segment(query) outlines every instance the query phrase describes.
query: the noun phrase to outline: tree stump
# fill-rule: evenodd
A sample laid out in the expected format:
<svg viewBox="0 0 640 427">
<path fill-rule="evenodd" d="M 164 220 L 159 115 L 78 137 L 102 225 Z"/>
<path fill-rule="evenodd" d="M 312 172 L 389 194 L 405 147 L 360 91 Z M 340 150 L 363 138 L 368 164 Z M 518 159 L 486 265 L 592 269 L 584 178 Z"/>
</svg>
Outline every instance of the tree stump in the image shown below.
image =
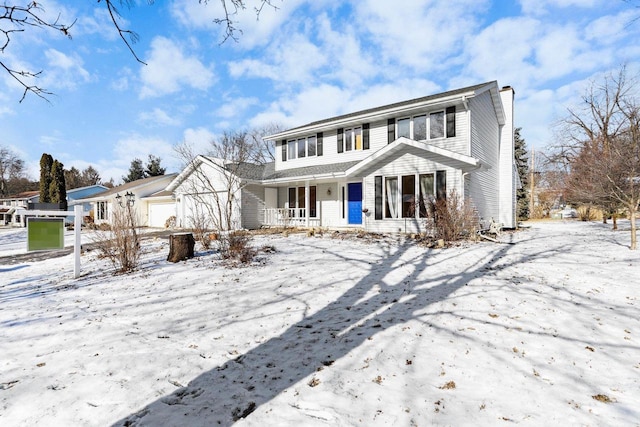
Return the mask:
<svg viewBox="0 0 640 427">
<path fill-rule="evenodd" d="M 175 263 L 181 261 L 194 257 L 194 250 L 195 240 L 192 233 L 179 233 L 170 235 L 170 249 L 167 261 Z"/>
</svg>

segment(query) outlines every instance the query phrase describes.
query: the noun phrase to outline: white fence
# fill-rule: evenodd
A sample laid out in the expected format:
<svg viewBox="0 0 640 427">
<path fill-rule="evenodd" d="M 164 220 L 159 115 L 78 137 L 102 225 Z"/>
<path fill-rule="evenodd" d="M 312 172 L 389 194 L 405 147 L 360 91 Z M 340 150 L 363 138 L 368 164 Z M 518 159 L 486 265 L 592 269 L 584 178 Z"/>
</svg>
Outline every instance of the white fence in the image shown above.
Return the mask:
<svg viewBox="0 0 640 427">
<path fill-rule="evenodd" d="M 310 218 L 307 225 L 306 213 L 306 209 L 302 208 L 270 208 L 268 209 L 263 209 L 263 226 L 298 227 L 317 227 L 321 225 L 320 219 L 316 217 Z"/>
</svg>

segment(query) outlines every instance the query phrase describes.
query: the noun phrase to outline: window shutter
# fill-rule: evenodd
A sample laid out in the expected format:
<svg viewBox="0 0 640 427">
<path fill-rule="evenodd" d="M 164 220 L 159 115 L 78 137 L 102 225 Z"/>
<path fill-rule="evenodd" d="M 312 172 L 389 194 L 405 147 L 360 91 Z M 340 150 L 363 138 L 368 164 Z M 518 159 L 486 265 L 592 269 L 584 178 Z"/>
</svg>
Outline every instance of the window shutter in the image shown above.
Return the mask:
<svg viewBox="0 0 640 427">
<path fill-rule="evenodd" d="M 337 132 L 337 152 L 341 154 L 344 150 L 344 130 L 343 128 L 339 128 Z"/>
<path fill-rule="evenodd" d="M 456 110 L 455 106 L 451 106 L 453 107 L 448 107 L 446 110 L 446 127 L 447 137 L 455 137 L 456 131 L 456 127 L 455 116 Z"/>
<path fill-rule="evenodd" d="M 374 215 L 375 220 L 381 220 L 382 218 L 382 176 L 374 176 L 375 188 L 375 217 Z"/>
<path fill-rule="evenodd" d="M 323 134 L 322 132 L 318 132 L 317 135 L 317 142 L 316 155 L 318 156 L 322 156 L 323 154 Z"/>
<path fill-rule="evenodd" d="M 282 147 L 281 151 L 282 155 L 282 160 L 283 162 L 287 161 L 287 142 L 286 140 L 282 140 L 281 143 Z"/>
<path fill-rule="evenodd" d="M 388 144 L 393 142 L 395 139 L 395 119 L 388 119 Z"/>
<path fill-rule="evenodd" d="M 436 174 L 436 198 L 439 200 L 446 200 L 446 171 L 437 171 Z"/>
<path fill-rule="evenodd" d="M 362 139 L 363 137 L 363 150 L 367 150 L 370 148 L 369 135 L 369 131 L 370 127 L 369 123 L 366 123 L 362 125 L 362 130 L 363 134 Z"/>
</svg>

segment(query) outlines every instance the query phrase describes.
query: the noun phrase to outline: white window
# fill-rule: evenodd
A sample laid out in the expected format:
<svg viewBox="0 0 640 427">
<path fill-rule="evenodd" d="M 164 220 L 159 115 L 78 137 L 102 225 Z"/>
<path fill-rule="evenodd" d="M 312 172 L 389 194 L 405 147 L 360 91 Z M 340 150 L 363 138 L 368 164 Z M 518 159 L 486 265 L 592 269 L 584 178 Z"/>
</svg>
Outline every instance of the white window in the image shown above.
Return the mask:
<svg viewBox="0 0 640 427">
<path fill-rule="evenodd" d="M 363 140 L 362 127 L 354 127 L 356 128 L 344 129 L 344 137 L 345 151 L 358 150 L 363 150 Z"/>
<path fill-rule="evenodd" d="M 429 135 L 430 139 L 442 138 L 445 136 L 444 131 L 445 130 L 444 121 L 445 115 L 443 110 L 439 112 L 431 113 L 429 120 L 430 131 Z"/>
<path fill-rule="evenodd" d="M 298 148 L 298 158 L 301 158 L 306 157 L 306 138 L 301 138 L 297 140 Z"/>
<path fill-rule="evenodd" d="M 426 140 L 427 138 L 427 119 L 426 115 L 421 115 L 413 117 L 413 139 L 417 141 Z"/>
<path fill-rule="evenodd" d="M 96 204 L 96 219 L 99 220 L 107 220 L 108 218 L 108 202 L 104 201 L 98 201 Z"/>
<path fill-rule="evenodd" d="M 397 120 L 397 138 L 403 137 L 410 138 L 411 138 L 411 132 L 410 128 L 411 120 L 410 118 L 405 118 Z"/>
<path fill-rule="evenodd" d="M 288 159 L 295 159 L 296 157 L 297 151 L 297 147 L 296 140 L 290 140 L 292 141 L 288 141 Z"/>
</svg>

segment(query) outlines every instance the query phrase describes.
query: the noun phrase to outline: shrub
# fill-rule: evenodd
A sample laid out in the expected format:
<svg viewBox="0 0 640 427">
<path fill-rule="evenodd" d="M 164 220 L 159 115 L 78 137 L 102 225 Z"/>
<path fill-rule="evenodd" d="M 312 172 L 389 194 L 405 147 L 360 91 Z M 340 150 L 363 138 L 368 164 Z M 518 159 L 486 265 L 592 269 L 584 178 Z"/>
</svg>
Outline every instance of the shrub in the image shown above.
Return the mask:
<svg viewBox="0 0 640 427">
<path fill-rule="evenodd" d="M 235 260 L 245 264 L 251 262 L 254 258 L 256 254 L 256 250 L 250 246 L 251 240 L 249 235 L 240 231 L 233 231 L 226 233 L 221 233 L 218 237 L 218 245 L 222 259 Z"/>
<path fill-rule="evenodd" d="M 479 227 L 479 219 L 477 213 L 470 202 L 460 199 L 455 190 L 452 190 L 446 199 L 430 199 L 427 203 L 427 213 L 428 211 L 427 226 L 428 232 L 436 239 L 441 239 L 448 242 L 455 241 L 475 236 Z"/>
<path fill-rule="evenodd" d="M 101 256 L 108 259 L 113 265 L 117 272 L 122 273 L 128 272 L 133 270 L 137 267 L 140 256 L 140 240 L 136 230 L 139 224 L 137 222 L 137 216 L 133 207 L 128 206 L 123 208 L 117 208 L 113 210 L 112 219 L 112 223 L 110 227 L 101 227 L 96 233 L 95 243 Z"/>
<path fill-rule="evenodd" d="M 176 226 L 176 216 L 174 215 L 172 216 L 170 216 L 165 222 L 165 228 L 175 228 Z"/>
</svg>

